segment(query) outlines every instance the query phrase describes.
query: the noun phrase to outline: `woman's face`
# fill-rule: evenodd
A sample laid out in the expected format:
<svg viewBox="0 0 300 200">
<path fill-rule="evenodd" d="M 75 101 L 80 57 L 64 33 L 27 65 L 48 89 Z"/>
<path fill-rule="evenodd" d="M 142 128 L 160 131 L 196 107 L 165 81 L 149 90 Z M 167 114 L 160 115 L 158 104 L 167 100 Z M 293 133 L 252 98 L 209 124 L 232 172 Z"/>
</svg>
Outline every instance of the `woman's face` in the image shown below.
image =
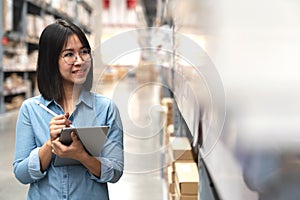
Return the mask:
<svg viewBox="0 0 300 200">
<path fill-rule="evenodd" d="M 87 75 L 90 69 L 91 64 L 90 51 L 90 50 L 84 47 L 76 34 L 72 34 L 74 35 L 69 36 L 68 41 L 64 47 L 63 47 L 59 60 L 58 65 L 59 63 L 59 70 L 62 77 L 64 86 L 78 84 L 83 84 L 86 80 Z"/>
</svg>

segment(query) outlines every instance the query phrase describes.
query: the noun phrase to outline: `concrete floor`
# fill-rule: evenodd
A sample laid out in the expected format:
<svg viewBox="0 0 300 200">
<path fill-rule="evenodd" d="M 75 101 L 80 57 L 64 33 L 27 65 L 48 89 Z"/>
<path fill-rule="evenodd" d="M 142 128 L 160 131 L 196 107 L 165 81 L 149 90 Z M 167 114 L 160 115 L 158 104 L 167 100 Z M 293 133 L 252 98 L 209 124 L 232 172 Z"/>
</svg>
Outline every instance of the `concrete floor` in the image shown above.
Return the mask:
<svg viewBox="0 0 300 200">
<path fill-rule="evenodd" d="M 1 141 L 0 150 L 0 164 L 1 168 L 0 173 L 0 199 L 6 200 L 26 199 L 27 186 L 20 183 L 14 178 L 13 171 L 13 158 L 14 154 L 15 134 L 15 125 L 17 117 L 18 112 L 14 111 L 15 112 L 10 112 L 0 115 L 0 143 Z"/>
<path fill-rule="evenodd" d="M 110 196 L 112 200 L 126 199 L 131 200 L 158 200 L 165 199 L 164 194 L 163 180 L 161 174 L 162 170 L 161 159 L 161 127 L 162 127 L 159 108 L 160 85 L 153 83 L 149 84 L 144 82 L 140 83 L 134 78 L 126 78 L 113 84 L 103 84 L 96 89 L 105 95 L 111 97 L 119 107 L 124 127 L 124 136 L 125 168 L 124 175 L 118 183 L 113 184 L 109 184 Z M 15 178 L 12 171 L 13 169 L 12 165 L 13 161 L 15 136 L 15 126 L 18 110 L 0 115 L 0 164 L 1 168 L 0 175 L 0 199 L 7 200 L 26 199 L 26 195 L 28 186 L 20 184 Z"/>
</svg>

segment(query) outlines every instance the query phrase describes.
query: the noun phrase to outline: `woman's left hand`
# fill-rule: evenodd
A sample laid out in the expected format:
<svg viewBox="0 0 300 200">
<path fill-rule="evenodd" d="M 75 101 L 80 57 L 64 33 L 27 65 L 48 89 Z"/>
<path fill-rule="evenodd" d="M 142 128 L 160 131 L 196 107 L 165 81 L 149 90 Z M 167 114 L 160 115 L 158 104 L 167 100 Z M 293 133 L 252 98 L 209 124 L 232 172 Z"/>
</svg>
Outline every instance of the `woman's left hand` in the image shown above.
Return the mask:
<svg viewBox="0 0 300 200">
<path fill-rule="evenodd" d="M 71 158 L 80 161 L 87 153 L 84 148 L 81 142 L 77 136 L 74 132 L 71 132 L 72 142 L 70 146 L 67 146 L 61 143 L 58 138 L 53 141 L 52 142 L 52 152 L 60 157 L 65 158 Z"/>
</svg>

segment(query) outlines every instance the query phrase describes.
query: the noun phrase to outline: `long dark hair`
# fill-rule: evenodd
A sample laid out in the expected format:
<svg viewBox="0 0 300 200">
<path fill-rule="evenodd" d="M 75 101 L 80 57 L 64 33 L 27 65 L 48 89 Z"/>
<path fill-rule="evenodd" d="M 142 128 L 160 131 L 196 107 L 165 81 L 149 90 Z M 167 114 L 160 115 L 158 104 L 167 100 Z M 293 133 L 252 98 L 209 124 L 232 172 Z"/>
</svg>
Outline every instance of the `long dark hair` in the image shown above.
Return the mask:
<svg viewBox="0 0 300 200">
<path fill-rule="evenodd" d="M 43 31 L 40 37 L 39 44 L 38 56 L 37 65 L 37 80 L 38 88 L 41 94 L 45 99 L 50 100 L 61 100 L 63 96 L 62 85 L 62 79 L 61 75 L 59 71 L 58 61 L 63 47 L 68 41 L 70 35 L 76 34 L 85 48 L 91 49 L 88 41 L 86 37 L 84 32 L 77 26 L 71 22 L 65 20 L 59 19 L 54 23 L 47 26 Z M 84 89 L 90 91 L 92 87 L 93 79 L 93 64 L 91 60 L 91 67 L 88 74 L 85 82 L 83 86 Z"/>
</svg>

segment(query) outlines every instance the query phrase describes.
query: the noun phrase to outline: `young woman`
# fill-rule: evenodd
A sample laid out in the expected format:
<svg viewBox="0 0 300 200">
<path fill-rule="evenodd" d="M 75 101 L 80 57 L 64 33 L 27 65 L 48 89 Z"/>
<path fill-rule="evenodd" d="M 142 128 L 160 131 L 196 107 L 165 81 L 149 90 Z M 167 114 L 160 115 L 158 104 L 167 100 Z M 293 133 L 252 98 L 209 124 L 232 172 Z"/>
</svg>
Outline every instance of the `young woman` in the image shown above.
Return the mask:
<svg viewBox="0 0 300 200">
<path fill-rule="evenodd" d="M 41 35 L 39 43 L 39 49 L 37 65 L 37 77 L 38 87 L 41 95 L 25 100 L 20 110 L 16 127 L 16 140 L 14 164 L 14 174 L 21 183 L 30 185 L 27 199 L 109 199 L 107 182 L 117 182 L 123 174 L 123 136 L 122 125 L 118 109 L 110 99 L 90 91 L 93 83 L 93 64 L 91 54 L 91 48 L 85 35 L 81 29 L 72 23 L 64 20 L 57 20 L 56 22 L 47 26 Z M 75 127 L 85 127 L 106 125 L 110 128 L 100 157 L 93 157 L 86 152 L 81 142 L 74 133 L 70 134 L 73 140 L 70 146 L 63 145 L 58 139 L 62 129 L 71 124 Z M 55 156 L 77 160 L 82 164 L 76 165 L 54 166 Z M 36 103 L 39 102 L 58 115 L 54 117 Z"/>
</svg>

